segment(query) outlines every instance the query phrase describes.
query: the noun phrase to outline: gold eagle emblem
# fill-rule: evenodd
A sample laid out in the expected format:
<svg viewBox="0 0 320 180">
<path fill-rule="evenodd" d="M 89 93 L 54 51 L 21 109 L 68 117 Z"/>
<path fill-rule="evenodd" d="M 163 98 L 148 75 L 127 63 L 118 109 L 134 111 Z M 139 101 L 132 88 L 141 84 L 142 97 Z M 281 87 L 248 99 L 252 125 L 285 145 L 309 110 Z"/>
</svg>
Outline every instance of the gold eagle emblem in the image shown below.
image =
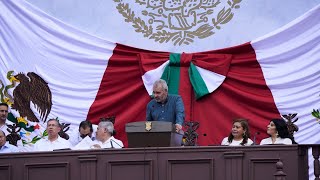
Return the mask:
<svg viewBox="0 0 320 180">
<path fill-rule="evenodd" d="M 152 128 L 152 122 L 148 121 L 146 122 L 145 123 L 145 129 L 146 131 L 150 131 Z"/>
<path fill-rule="evenodd" d="M 117 10 L 124 18 L 125 22 L 131 23 L 136 32 L 142 33 L 145 38 L 152 39 L 160 43 L 166 43 L 171 42 L 175 45 L 188 45 L 194 42 L 194 38 L 202 39 L 206 38 L 218 32 L 224 24 L 226 24 L 232 20 L 234 16 L 233 10 L 240 8 L 240 4 L 242 0 L 227 0 L 223 1 L 217 0 L 138 0 L 134 1 L 126 0 L 113 0 L 117 5 Z"/>
</svg>

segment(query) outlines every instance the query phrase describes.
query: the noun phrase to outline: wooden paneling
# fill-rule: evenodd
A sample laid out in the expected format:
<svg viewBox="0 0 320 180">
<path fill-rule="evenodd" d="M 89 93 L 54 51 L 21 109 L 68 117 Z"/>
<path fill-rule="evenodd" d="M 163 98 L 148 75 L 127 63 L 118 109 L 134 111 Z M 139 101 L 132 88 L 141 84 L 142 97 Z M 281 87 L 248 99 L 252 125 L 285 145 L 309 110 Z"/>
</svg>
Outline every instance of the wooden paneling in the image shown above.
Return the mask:
<svg viewBox="0 0 320 180">
<path fill-rule="evenodd" d="M 243 165 L 242 167 L 243 162 L 244 152 L 242 151 L 232 151 L 228 152 L 224 152 L 225 164 L 225 174 L 226 180 L 242 180 L 243 176 Z"/>
<path fill-rule="evenodd" d="M 11 180 L 11 166 L 9 165 L 1 164 L 0 167 L 0 177 L 1 177 L 0 179 L 7 180 Z"/>
<path fill-rule="evenodd" d="M 69 180 L 69 163 L 67 162 L 49 162 L 47 163 L 39 163 L 25 164 L 25 174 L 24 179 L 27 180 L 32 180 L 39 179 L 41 176 L 41 179 L 50 180 L 58 180 L 56 179 L 63 180 Z"/>
<path fill-rule="evenodd" d="M 274 178 L 273 174 L 275 173 L 275 164 L 280 160 L 278 159 L 263 159 L 259 158 L 261 159 L 250 159 L 249 171 L 250 175 L 250 180 L 269 180 L 274 179 Z M 274 172 L 274 173 L 264 173 L 262 172 Z"/>
<path fill-rule="evenodd" d="M 195 179 L 202 180 L 214 180 L 214 169 L 213 164 L 214 166 L 214 160 L 212 159 L 192 159 L 188 160 L 168 160 L 167 163 L 168 170 L 167 171 L 167 179 L 170 180 L 197 180 Z"/>
<path fill-rule="evenodd" d="M 153 180 L 153 164 L 151 160 L 149 161 L 111 161 L 106 165 L 107 169 L 107 175 L 108 179 L 116 180 L 133 179 L 149 180 Z"/>
<path fill-rule="evenodd" d="M 95 155 L 81 155 L 83 156 L 78 156 L 78 157 L 80 164 L 80 180 L 95 180 L 97 176 L 97 165 L 96 167 L 97 160 L 97 156 Z"/>
<path fill-rule="evenodd" d="M 110 180 L 123 180 L 127 179 L 134 180 L 269 180 L 274 179 L 274 175 L 276 171 L 276 163 L 280 160 L 283 164 L 283 172 L 287 174 L 287 180 L 301 180 L 301 177 L 308 177 L 307 149 L 299 145 L 286 146 L 276 145 L 274 146 L 261 146 L 239 147 L 216 146 L 204 147 L 176 147 L 154 148 L 140 148 L 112 149 L 81 151 L 65 151 L 29 153 L 0 154 L 0 175 L 1 179 L 10 180 Z"/>
</svg>

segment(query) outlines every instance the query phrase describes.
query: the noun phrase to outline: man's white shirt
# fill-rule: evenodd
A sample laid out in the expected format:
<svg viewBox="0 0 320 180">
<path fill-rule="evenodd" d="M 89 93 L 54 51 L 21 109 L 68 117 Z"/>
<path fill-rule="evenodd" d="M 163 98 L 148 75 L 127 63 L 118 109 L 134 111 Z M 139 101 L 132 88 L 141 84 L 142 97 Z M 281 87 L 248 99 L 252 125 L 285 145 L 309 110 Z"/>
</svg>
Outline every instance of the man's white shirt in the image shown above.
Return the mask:
<svg viewBox="0 0 320 180">
<path fill-rule="evenodd" d="M 73 147 L 74 146 L 75 146 L 81 142 L 83 138 L 81 138 L 79 130 L 78 129 L 73 131 L 69 134 L 69 141 Z M 97 125 L 93 125 L 93 131 L 91 137 L 92 140 L 95 140 L 96 131 L 97 129 Z"/>
<path fill-rule="evenodd" d="M 124 147 L 122 141 L 117 139 L 112 136 L 108 139 L 108 140 L 104 142 L 104 143 L 98 140 L 94 140 L 93 143 L 93 144 L 97 144 L 100 145 L 101 148 L 115 148 L 117 149 L 122 148 Z"/>
<path fill-rule="evenodd" d="M 34 146 L 34 151 L 51 151 L 61 149 L 68 149 L 72 147 L 71 143 L 67 140 L 62 138 L 59 136 L 58 137 L 56 140 L 52 141 L 48 140 L 48 137 L 45 138 L 38 141 Z"/>
<path fill-rule="evenodd" d="M 75 146 L 80 143 L 83 139 L 80 135 L 80 132 L 73 132 L 71 136 L 70 134 L 69 142 L 70 142 L 72 146 Z M 92 135 L 91 140 L 95 140 L 95 137 L 93 132 Z"/>
</svg>

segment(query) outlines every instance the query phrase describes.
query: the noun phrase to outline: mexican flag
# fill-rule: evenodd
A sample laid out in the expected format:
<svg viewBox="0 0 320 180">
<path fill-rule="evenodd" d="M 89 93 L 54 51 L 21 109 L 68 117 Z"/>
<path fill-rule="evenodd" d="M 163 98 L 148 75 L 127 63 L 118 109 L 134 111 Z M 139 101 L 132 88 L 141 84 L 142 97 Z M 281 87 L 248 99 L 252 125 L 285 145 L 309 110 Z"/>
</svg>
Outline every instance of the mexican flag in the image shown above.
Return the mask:
<svg viewBox="0 0 320 180">
<path fill-rule="evenodd" d="M 51 118 L 57 118 L 63 123 L 70 124 L 70 131 L 77 131 L 79 122 L 87 119 L 97 124 L 102 117 L 115 116 L 116 137 L 127 143 L 125 129 L 125 123 L 145 120 L 147 103 L 151 100 L 152 84 L 156 79 L 162 78 L 168 81 L 170 93 L 181 95 L 184 102 L 186 117 L 185 121 L 195 121 L 200 123 L 198 131 L 198 145 L 220 144 L 223 138 L 230 133 L 233 118 L 248 118 L 252 136 L 258 132 L 257 141 L 267 137 L 266 128 L 272 118 L 278 118 L 284 115 L 297 113 L 295 125 L 299 126 L 299 131 L 295 133 L 295 138 L 298 143 L 320 143 L 318 136 L 320 129 L 319 121 L 311 114 L 314 109 L 320 109 L 320 22 L 320 5 L 314 8 L 292 22 L 273 32 L 255 40 L 232 47 L 190 53 L 155 51 L 130 46 L 99 38 L 77 29 L 46 14 L 25 1 L 0 1 L 0 101 L 9 103 L 11 113 L 23 127 L 20 134 L 27 145 L 31 145 L 35 137 L 40 137 L 45 127 L 45 121 Z M 39 128 L 28 129 L 30 126 Z"/>
</svg>

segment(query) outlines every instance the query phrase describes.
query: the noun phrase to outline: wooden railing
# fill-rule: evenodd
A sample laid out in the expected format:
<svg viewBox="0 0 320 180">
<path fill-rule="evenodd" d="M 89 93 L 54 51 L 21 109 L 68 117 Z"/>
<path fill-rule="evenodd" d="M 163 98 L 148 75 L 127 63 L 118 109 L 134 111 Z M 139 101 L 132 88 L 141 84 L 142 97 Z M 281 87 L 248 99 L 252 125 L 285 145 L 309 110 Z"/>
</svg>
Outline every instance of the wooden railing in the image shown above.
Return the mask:
<svg viewBox="0 0 320 180">
<path fill-rule="evenodd" d="M 258 146 L 246 147 L 211 146 L 203 147 L 179 147 L 157 148 L 136 148 L 81 151 L 34 152 L 30 153 L 0 154 L 0 179 L 3 180 L 101 180 L 152 180 L 213 180 L 306 180 L 309 178 L 308 171 L 308 148 L 313 148 L 312 152 L 314 164 L 314 171 L 315 179 L 319 180 L 319 155 L 320 145 L 280 145 Z"/>
<path fill-rule="evenodd" d="M 320 166 L 319 159 L 320 149 L 320 145 L 306 145 L 307 147 L 311 147 L 312 149 L 312 155 L 314 159 L 314 172 L 315 180 L 320 180 L 319 175 L 320 177 Z"/>
</svg>

